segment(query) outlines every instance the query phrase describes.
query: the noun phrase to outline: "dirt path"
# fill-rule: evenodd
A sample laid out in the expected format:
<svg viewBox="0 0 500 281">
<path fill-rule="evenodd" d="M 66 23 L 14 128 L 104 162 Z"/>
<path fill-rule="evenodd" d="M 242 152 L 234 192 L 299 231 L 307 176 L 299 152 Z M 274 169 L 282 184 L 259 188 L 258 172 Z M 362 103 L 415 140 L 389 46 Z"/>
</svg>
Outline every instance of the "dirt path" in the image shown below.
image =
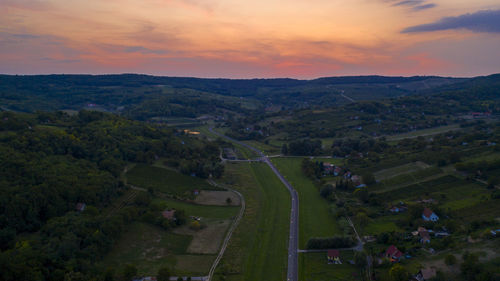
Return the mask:
<svg viewBox="0 0 500 281">
<path fill-rule="evenodd" d="M 240 198 L 241 206 L 240 211 L 235 219 L 228 232 L 219 252 L 219 253 L 216 258 L 210 269 L 207 280 L 211 280 L 215 271 L 216 268 L 223 256 L 229 242 L 234 231 L 238 225 L 245 211 L 245 201 L 243 195 L 237 191 L 232 189 L 225 186 L 221 186 L 222 187 L 236 193 Z M 210 183 L 216 186 L 220 186 L 215 182 L 212 180 L 210 180 Z"/>
</svg>

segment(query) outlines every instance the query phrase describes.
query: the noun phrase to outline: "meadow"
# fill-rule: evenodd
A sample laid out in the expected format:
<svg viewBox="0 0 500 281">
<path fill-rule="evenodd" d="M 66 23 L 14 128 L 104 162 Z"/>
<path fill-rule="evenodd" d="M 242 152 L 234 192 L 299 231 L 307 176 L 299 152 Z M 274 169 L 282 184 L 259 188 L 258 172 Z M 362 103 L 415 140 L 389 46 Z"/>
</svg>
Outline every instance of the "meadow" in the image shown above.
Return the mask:
<svg viewBox="0 0 500 281">
<path fill-rule="evenodd" d="M 301 167 L 301 162 L 303 158 L 274 158 L 271 160 L 284 176 L 297 191 L 299 195 L 299 247 L 303 249 L 306 245 L 308 239 L 315 237 L 330 237 L 336 234 L 340 234 L 340 230 L 334 217 L 330 210 L 329 204 L 325 199 L 321 197 L 317 186 L 307 177 L 303 173 Z"/>
<path fill-rule="evenodd" d="M 102 263 L 104 267 L 112 267 L 120 270 L 125 264 L 132 264 L 137 267 L 139 275 L 150 276 L 154 276 L 160 267 L 167 266 L 173 269 L 178 274 L 196 275 L 205 274 L 208 270 L 214 257 L 213 255 L 196 256 L 190 255 L 186 255 L 186 251 L 192 239 L 192 236 L 175 234 L 155 226 L 140 222 L 136 222 L 128 226 L 126 231 L 115 245 L 112 250 L 105 258 Z"/>
<path fill-rule="evenodd" d="M 327 252 L 311 253 L 299 253 L 299 280 L 304 281 L 332 281 L 330 280 L 349 281 L 362 280 L 360 271 L 355 265 L 351 265 L 348 261 L 353 259 L 354 255 L 352 251 L 340 251 L 340 258 L 343 264 L 327 264 Z"/>
<path fill-rule="evenodd" d="M 199 178 L 185 175 L 168 169 L 144 164 L 136 164 L 131 170 L 127 172 L 128 183 L 132 184 L 132 185 L 161 192 L 166 194 L 186 198 L 192 198 L 192 192 L 197 189 L 200 190 L 204 189 L 211 190 L 216 189 L 205 181 Z"/>
<path fill-rule="evenodd" d="M 224 185 L 228 185 L 242 193 L 245 199 L 246 207 L 244 215 L 233 235 L 223 258 L 216 271 L 216 278 L 226 278 L 224 280 L 284 280 L 286 276 L 290 205 L 290 196 L 285 187 L 265 163 L 227 163 L 226 172 L 221 181 Z"/>
</svg>

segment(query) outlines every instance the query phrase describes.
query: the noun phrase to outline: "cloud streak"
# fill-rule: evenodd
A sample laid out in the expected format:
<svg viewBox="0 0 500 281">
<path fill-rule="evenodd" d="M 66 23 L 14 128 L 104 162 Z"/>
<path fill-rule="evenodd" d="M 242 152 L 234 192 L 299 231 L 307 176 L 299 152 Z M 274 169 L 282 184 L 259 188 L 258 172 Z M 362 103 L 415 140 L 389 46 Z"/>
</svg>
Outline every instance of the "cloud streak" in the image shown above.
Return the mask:
<svg viewBox="0 0 500 281">
<path fill-rule="evenodd" d="M 473 13 L 469 13 L 454 17 L 446 17 L 432 23 L 425 24 L 408 27 L 402 30 L 401 33 L 409 33 L 428 32 L 459 29 L 466 29 L 475 32 L 500 33 L 500 10 L 484 10 Z"/>
<path fill-rule="evenodd" d="M 403 0 L 392 4 L 392 6 L 397 7 L 407 7 L 411 8 L 411 10 L 416 12 L 433 8 L 437 6 L 435 3 L 428 3 L 427 4 L 425 0 Z"/>
</svg>

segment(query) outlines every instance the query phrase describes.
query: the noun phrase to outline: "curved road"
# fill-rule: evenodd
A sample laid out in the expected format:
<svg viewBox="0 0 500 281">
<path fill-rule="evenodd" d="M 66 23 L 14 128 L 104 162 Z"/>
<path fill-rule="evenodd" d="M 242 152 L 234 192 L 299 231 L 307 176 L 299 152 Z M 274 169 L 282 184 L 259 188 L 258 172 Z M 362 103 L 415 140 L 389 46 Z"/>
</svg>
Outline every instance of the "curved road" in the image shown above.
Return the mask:
<svg viewBox="0 0 500 281">
<path fill-rule="evenodd" d="M 291 195 L 292 205 L 291 203 L 290 226 L 289 239 L 288 256 L 287 279 L 289 281 L 298 281 L 298 227 L 299 209 L 298 194 L 291 185 L 281 174 L 278 170 L 271 162 L 267 156 L 261 151 L 256 148 L 244 143 L 219 133 L 215 131 L 210 126 L 209 131 L 218 136 L 226 139 L 230 141 L 238 144 L 246 148 L 255 152 L 260 156 L 260 160 L 268 165 L 276 175 L 287 188 Z"/>
</svg>

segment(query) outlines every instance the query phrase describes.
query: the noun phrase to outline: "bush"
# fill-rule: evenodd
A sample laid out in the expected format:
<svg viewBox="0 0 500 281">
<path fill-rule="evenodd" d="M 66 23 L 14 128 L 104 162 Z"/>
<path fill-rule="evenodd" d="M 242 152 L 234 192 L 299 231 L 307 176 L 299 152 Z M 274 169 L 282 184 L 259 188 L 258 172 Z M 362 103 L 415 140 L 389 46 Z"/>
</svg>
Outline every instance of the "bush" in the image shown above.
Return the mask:
<svg viewBox="0 0 500 281">
<path fill-rule="evenodd" d="M 347 237 L 333 236 L 335 237 L 323 238 L 310 238 L 307 244 L 307 249 L 321 249 L 342 248 L 346 248 L 354 246 L 355 242 L 354 241 L 351 237 Z"/>
<path fill-rule="evenodd" d="M 455 256 L 451 254 L 448 254 L 445 258 L 445 264 L 449 266 L 455 265 L 457 262 L 457 260 Z"/>
</svg>

